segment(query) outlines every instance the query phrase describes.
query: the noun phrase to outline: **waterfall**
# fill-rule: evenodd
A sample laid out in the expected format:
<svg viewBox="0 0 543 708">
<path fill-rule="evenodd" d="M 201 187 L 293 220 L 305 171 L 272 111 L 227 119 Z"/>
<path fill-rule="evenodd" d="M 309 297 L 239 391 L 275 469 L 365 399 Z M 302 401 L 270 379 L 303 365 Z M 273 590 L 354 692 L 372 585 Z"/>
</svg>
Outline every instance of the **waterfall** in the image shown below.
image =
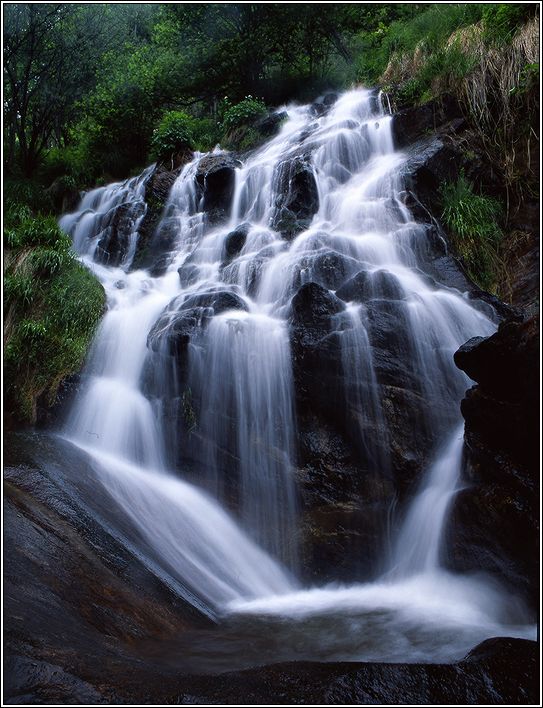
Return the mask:
<svg viewBox="0 0 543 708">
<path fill-rule="evenodd" d="M 440 567 L 439 558 L 441 541 L 447 513 L 453 495 L 457 491 L 462 469 L 463 441 L 463 424 L 453 434 L 430 468 L 422 487 L 410 507 L 398 534 L 396 547 L 393 552 L 391 565 L 393 573 L 401 577 L 419 573 L 436 571 Z"/>
<path fill-rule="evenodd" d="M 108 311 L 98 333 L 87 366 L 86 385 L 74 405 L 64 435 L 95 457 L 103 485 L 152 547 L 164 569 L 215 608 L 241 613 L 285 614 L 294 617 L 336 610 L 385 613 L 387 633 L 394 622 L 408 634 L 414 622 L 460 626 L 461 646 L 503 630 L 507 613 L 499 594 L 478 581 L 455 578 L 448 583 L 439 567 L 439 548 L 449 503 L 459 481 L 462 444 L 460 432 L 438 454 L 404 518 L 387 575 L 361 586 L 301 590 L 295 578 L 299 561 L 295 399 L 289 330 L 293 297 L 305 283 L 316 283 L 341 304 L 329 322 L 338 338 L 344 404 L 366 463 L 374 473 L 390 474 L 389 435 L 383 402 L 384 365 L 378 356 L 384 329 L 420 403 L 416 422 L 443 444 L 457 424 L 459 402 L 470 381 L 453 365 L 453 352 L 470 337 L 492 334 L 496 326 L 458 291 L 438 284 L 424 274 L 427 232 L 403 204 L 405 154 L 394 150 L 391 123 L 374 91 L 359 89 L 344 93 L 325 115 L 315 115 L 310 106 L 286 106 L 289 117 L 278 134 L 236 167 L 231 196 L 222 221 L 210 218 L 196 183 L 201 154 L 184 167 L 172 189 L 156 234 L 167 234 L 168 252 L 161 276 L 130 268 L 137 247 L 138 229 L 145 214 L 145 185 L 152 167 L 136 178 L 87 193 L 76 212 L 60 219 L 82 259 L 100 278 L 108 295 Z M 425 602 L 424 609 L 415 596 L 419 590 Z"/>
</svg>

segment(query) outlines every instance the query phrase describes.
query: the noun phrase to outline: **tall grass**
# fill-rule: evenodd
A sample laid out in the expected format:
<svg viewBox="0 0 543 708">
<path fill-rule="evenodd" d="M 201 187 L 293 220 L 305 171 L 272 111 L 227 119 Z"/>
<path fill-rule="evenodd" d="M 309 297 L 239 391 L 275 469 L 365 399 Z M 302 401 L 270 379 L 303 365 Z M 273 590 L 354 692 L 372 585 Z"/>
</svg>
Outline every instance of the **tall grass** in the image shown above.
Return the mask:
<svg viewBox="0 0 543 708">
<path fill-rule="evenodd" d="M 444 184 L 441 193 L 443 205 L 442 219 L 451 233 L 453 246 L 463 262 L 471 278 L 484 289 L 493 292 L 497 290 L 496 278 L 500 270 L 498 251 L 503 232 L 500 223 L 503 218 L 503 209 L 496 199 L 475 193 L 471 183 L 462 172 L 457 181 Z"/>
</svg>

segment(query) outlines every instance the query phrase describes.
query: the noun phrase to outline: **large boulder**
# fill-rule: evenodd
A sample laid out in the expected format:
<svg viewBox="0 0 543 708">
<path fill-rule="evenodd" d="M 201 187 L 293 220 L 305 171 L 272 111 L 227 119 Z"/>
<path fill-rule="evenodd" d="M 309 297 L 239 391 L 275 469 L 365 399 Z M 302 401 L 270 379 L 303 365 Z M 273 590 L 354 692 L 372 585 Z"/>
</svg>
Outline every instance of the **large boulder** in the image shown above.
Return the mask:
<svg viewBox="0 0 543 708">
<path fill-rule="evenodd" d="M 203 210 L 207 215 L 210 223 L 219 223 L 227 219 L 230 213 L 231 205 L 235 187 L 235 169 L 242 165 L 231 153 L 214 153 L 204 156 L 199 163 L 195 175 L 196 182 L 201 192 L 203 200 Z"/>
<path fill-rule="evenodd" d="M 180 366 L 184 361 L 189 341 L 203 331 L 213 316 L 229 310 L 243 310 L 247 311 L 248 307 L 242 298 L 232 291 L 224 290 L 212 290 L 188 295 L 182 294 L 171 301 L 158 318 L 148 335 L 147 344 L 150 349 L 156 352 L 166 350 L 170 355 L 176 357 Z"/>
<path fill-rule="evenodd" d="M 450 553 L 448 562 L 453 568 L 463 571 L 485 570 L 536 606 L 539 575 L 538 552 L 539 423 L 538 419 L 539 365 L 539 317 L 533 317 L 522 322 L 505 321 L 492 337 L 471 339 L 455 355 L 455 363 L 478 383 L 468 391 L 460 407 L 465 420 L 465 436 L 468 484 L 455 499 L 447 543 Z"/>
<path fill-rule="evenodd" d="M 282 161 L 275 168 L 273 179 L 273 191 L 276 196 L 273 213 L 271 219 L 271 227 L 280 233 L 286 240 L 291 240 L 299 233 L 307 229 L 319 207 L 318 190 L 312 167 L 308 159 L 303 155 L 299 155 L 293 158 Z"/>
<path fill-rule="evenodd" d="M 302 256 L 299 260 L 295 267 L 296 273 L 294 281 L 294 286 L 299 286 L 303 278 L 319 284 L 328 289 L 335 290 L 339 287 L 360 268 L 360 263 L 356 259 L 342 254 L 332 249 L 319 249 L 319 251 Z"/>
<path fill-rule="evenodd" d="M 395 145 L 399 148 L 409 145 L 423 137 L 429 132 L 433 132 L 442 125 L 455 121 L 452 125 L 455 131 L 464 126 L 461 108 L 456 98 L 449 94 L 444 94 L 438 99 L 430 101 L 420 106 L 404 108 L 393 115 L 392 128 Z"/>
<path fill-rule="evenodd" d="M 131 269 L 148 268 L 154 268 L 162 260 L 166 262 L 165 256 L 173 247 L 177 233 L 173 223 L 170 229 L 166 226 L 159 234 L 157 230 L 160 222 L 173 185 L 180 174 L 185 163 L 184 162 L 171 169 L 169 165 L 157 164 L 146 182 L 144 198 L 148 208 L 138 228 L 138 241 Z"/>
<path fill-rule="evenodd" d="M 259 119 L 252 126 L 259 134 L 264 139 L 269 139 L 278 133 L 281 125 L 288 117 L 288 113 L 285 111 L 276 111 L 270 113 Z"/>
<path fill-rule="evenodd" d="M 241 224 L 233 231 L 227 234 L 225 238 L 224 244 L 223 259 L 224 263 L 228 263 L 238 256 L 245 244 L 250 226 L 249 224 Z"/>
<path fill-rule="evenodd" d="M 103 218 L 97 246 L 95 251 L 94 258 L 97 262 L 114 267 L 121 265 L 127 255 L 139 221 L 146 211 L 146 205 L 142 200 L 124 203 L 110 210 Z"/>
</svg>

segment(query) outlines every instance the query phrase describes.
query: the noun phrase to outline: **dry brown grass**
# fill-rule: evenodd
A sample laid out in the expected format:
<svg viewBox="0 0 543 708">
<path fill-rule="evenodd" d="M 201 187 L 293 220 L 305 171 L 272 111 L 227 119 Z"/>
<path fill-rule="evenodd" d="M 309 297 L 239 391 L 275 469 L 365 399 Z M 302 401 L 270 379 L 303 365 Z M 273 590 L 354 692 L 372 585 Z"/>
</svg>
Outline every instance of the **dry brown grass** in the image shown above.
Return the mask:
<svg viewBox="0 0 543 708">
<path fill-rule="evenodd" d="M 486 47 L 483 42 L 482 34 L 473 33 L 468 40 L 469 51 L 478 57 L 477 67 L 464 78 L 461 87 L 460 96 L 486 150 L 502 169 L 506 187 L 518 186 L 520 178 L 529 176 L 532 171 L 531 157 L 534 147 L 534 141 L 538 144 L 539 138 L 532 126 L 521 128 L 520 123 L 536 108 L 537 92 L 522 89 L 527 65 L 537 63 L 539 56 L 539 20 L 535 18 L 527 23 L 518 31 L 511 44 L 497 48 Z"/>
</svg>

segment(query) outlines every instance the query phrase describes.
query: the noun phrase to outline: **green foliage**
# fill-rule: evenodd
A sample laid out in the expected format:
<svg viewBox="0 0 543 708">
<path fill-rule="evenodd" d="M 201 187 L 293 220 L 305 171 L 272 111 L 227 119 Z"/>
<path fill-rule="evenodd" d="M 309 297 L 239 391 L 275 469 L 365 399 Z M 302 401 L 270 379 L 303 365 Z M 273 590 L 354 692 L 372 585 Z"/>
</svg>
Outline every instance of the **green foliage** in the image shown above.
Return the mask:
<svg viewBox="0 0 543 708">
<path fill-rule="evenodd" d="M 504 44 L 510 41 L 518 28 L 525 19 L 530 9 L 525 6 L 514 4 L 489 4 L 483 7 L 482 20 L 484 33 L 483 35 L 486 42 L 491 45 L 497 45 Z"/>
<path fill-rule="evenodd" d="M 9 221 L 10 214 L 16 216 L 19 211 L 26 212 L 29 216 L 31 212 L 40 212 L 43 214 L 48 214 L 53 212 L 53 205 L 50 196 L 45 190 L 43 185 L 35 181 L 27 179 L 6 179 L 4 182 L 4 199 L 5 221 Z"/>
<path fill-rule="evenodd" d="M 61 231 L 52 217 L 40 215 L 33 217 L 28 208 L 16 203 L 9 203 L 6 210 L 5 223 L 6 247 L 4 277 L 4 293 L 6 309 L 4 350 L 7 411 L 21 422 L 35 422 L 37 398 L 44 394 L 49 400 L 53 399 L 60 381 L 68 375 L 77 372 L 81 366 L 97 324 L 104 310 L 105 298 L 103 288 L 90 272 L 79 263 L 71 251 L 69 237 Z"/>
<path fill-rule="evenodd" d="M 461 4 L 434 4 L 421 11 L 421 7 L 413 5 L 409 14 L 408 6 L 403 17 L 388 24 L 381 22 L 377 28 L 371 32 L 362 32 L 358 37 L 357 75 L 359 80 L 372 84 L 377 84 L 392 57 L 411 54 L 418 50 L 430 56 L 438 50 L 443 50 L 449 37 L 457 30 L 480 20 L 482 13 L 482 5 L 463 3 Z"/>
<path fill-rule="evenodd" d="M 527 63 L 520 73 L 518 85 L 510 90 L 510 95 L 518 97 L 528 94 L 538 87 L 539 85 L 540 70 L 539 63 Z"/>
<path fill-rule="evenodd" d="M 88 157 L 83 148 L 83 144 L 81 141 L 76 144 L 71 144 L 61 147 L 52 147 L 45 153 L 43 163 L 39 171 L 39 177 L 45 184 L 49 184 L 58 179 L 64 179 L 66 188 L 87 187 L 89 184 L 90 171 Z"/>
<path fill-rule="evenodd" d="M 194 143 L 192 120 L 190 116 L 186 113 L 181 111 L 167 111 L 163 116 L 154 131 L 151 143 L 152 154 L 156 160 L 164 160 L 183 149 L 191 148 Z"/>
<path fill-rule="evenodd" d="M 504 213 L 500 204 L 495 198 L 476 194 L 469 181 L 462 172 L 456 182 L 445 184 L 442 189 L 443 210 L 442 219 L 452 234 L 454 247 L 464 263 L 471 277 L 483 288 L 489 290 L 495 289 L 498 268 L 497 251 L 502 235 L 500 223 Z"/>
<path fill-rule="evenodd" d="M 265 103 L 261 100 L 253 97 L 250 94 L 237 104 L 231 105 L 228 99 L 224 99 L 224 111 L 221 126 L 223 130 L 227 132 L 253 122 L 258 118 L 266 114 L 267 111 Z"/>
</svg>

